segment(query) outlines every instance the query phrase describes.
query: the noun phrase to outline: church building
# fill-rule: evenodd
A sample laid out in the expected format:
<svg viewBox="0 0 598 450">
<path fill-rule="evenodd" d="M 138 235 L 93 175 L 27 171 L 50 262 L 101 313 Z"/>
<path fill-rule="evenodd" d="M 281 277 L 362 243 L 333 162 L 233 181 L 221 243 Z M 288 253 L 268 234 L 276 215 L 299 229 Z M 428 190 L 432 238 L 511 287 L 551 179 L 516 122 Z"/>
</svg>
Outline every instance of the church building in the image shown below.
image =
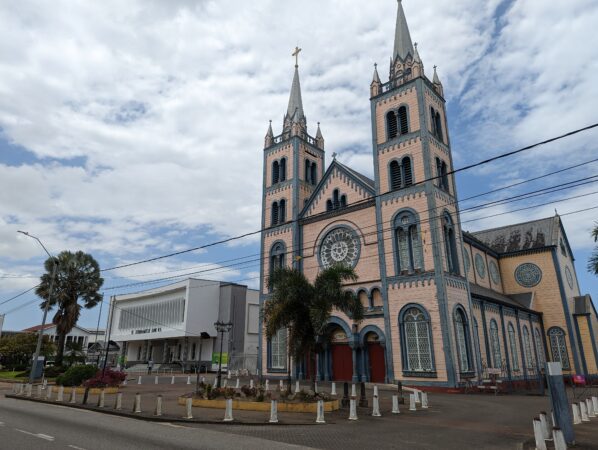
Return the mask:
<svg viewBox="0 0 598 450">
<path fill-rule="evenodd" d="M 376 67 L 370 87 L 373 168 L 373 180 L 335 159 L 325 168 L 325 142 L 318 122 L 315 135 L 310 135 L 302 100 L 297 61 L 281 133 L 275 136 L 271 122 L 266 135 L 263 156 L 263 186 L 260 303 L 268 300 L 267 280 L 271 270 L 282 265 L 298 268 L 313 282 L 319 270 L 341 262 L 354 268 L 359 279 L 345 287 L 355 292 L 365 307 L 365 319 L 357 324 L 341 312 L 334 312 L 325 333 L 323 351 L 306 361 L 292 361 L 288 368 L 286 330 L 281 329 L 271 341 L 261 333 L 258 365 L 261 374 L 273 378 L 291 373 L 294 377 L 324 380 L 385 382 L 453 388 L 487 377 L 490 372 L 515 383 L 537 380 L 546 361 L 561 361 L 565 374 L 598 374 L 598 317 L 590 297 L 580 293 L 571 249 L 560 216 L 471 233 L 462 231 L 443 88 L 435 68 L 430 79 L 410 35 L 402 4 L 399 0 L 389 77 L 383 83 Z"/>
</svg>

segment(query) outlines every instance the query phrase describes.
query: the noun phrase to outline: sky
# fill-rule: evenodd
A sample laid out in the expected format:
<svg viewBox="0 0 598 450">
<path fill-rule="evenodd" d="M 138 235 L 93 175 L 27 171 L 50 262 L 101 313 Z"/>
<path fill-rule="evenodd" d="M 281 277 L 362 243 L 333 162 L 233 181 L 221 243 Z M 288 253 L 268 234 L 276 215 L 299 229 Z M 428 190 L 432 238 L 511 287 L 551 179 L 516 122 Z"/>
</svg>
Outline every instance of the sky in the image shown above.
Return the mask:
<svg viewBox="0 0 598 450">
<path fill-rule="evenodd" d="M 46 255 L 36 241 L 16 233 L 23 229 L 40 238 L 51 253 L 79 249 L 92 254 L 104 269 L 193 247 L 260 229 L 263 142 L 270 119 L 275 133 L 280 134 L 294 69 L 293 48 L 302 47 L 299 63 L 304 109 L 312 136 L 319 121 L 326 143 L 327 164 L 335 151 L 340 161 L 373 178 L 369 89 L 375 62 L 385 82 L 394 39 L 396 4 L 395 0 L 347 0 L 284 2 L 271 0 L 241 1 L 33 1 L 25 0 L 0 5 L 0 312 L 6 314 L 4 329 L 18 330 L 41 322 L 41 313 L 33 291 L 9 302 L 2 303 L 37 283 Z M 403 0 L 410 31 L 430 78 L 436 64 L 447 102 L 449 134 L 456 168 L 598 122 L 596 109 L 598 60 L 594 31 L 598 18 L 598 4 L 593 0 L 487 0 Z M 459 173 L 457 180 L 461 199 L 579 164 L 578 168 L 461 203 L 463 208 L 598 174 L 597 148 L 598 128 L 511 157 Z M 595 182 L 527 200 L 462 214 L 463 229 L 471 231 L 550 216 L 559 210 L 574 252 L 581 291 L 598 300 L 597 278 L 588 273 L 585 265 L 594 245 L 589 232 L 598 218 L 598 210 L 565 214 L 598 205 Z M 137 291 L 159 284 L 134 284 L 194 272 L 199 278 L 235 281 L 257 287 L 259 271 L 259 236 L 255 235 L 224 245 L 105 273 L 104 296 Z M 96 327 L 100 307 L 82 313 L 81 326 Z M 513 209 L 556 201 L 520 212 Z"/>
</svg>

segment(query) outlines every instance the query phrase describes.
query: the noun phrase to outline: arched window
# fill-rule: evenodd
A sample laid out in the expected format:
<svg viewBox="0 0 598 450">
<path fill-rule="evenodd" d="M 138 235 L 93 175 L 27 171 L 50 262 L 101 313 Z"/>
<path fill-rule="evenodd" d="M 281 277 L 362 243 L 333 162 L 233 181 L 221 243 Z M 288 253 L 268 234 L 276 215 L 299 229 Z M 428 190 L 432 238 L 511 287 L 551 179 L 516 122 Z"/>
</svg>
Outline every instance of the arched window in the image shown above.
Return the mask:
<svg viewBox="0 0 598 450">
<path fill-rule="evenodd" d="M 502 368 L 502 359 L 500 345 L 497 322 L 493 318 L 490 322 L 490 344 L 493 363 L 492 367 L 497 368 Z"/>
<path fill-rule="evenodd" d="M 285 181 L 286 179 L 286 158 L 282 158 L 280 162 L 280 178 L 279 176 L 280 181 Z"/>
<path fill-rule="evenodd" d="M 360 301 L 364 308 L 371 308 L 372 306 L 370 299 L 367 294 L 366 291 L 362 290 L 358 292 L 358 297 Z"/>
<path fill-rule="evenodd" d="M 347 206 L 347 202 L 346 195 L 342 194 L 340 198 L 340 208 L 345 207 Z"/>
<path fill-rule="evenodd" d="M 467 330 L 467 323 L 465 314 L 461 308 L 456 308 L 454 315 L 454 320 L 456 340 L 459 360 L 459 366 L 461 373 L 470 371 L 471 369 L 470 361 L 469 342 Z"/>
<path fill-rule="evenodd" d="M 401 167 L 399 163 L 394 159 L 390 164 L 391 190 L 398 189 L 402 187 L 402 178 Z"/>
<path fill-rule="evenodd" d="M 552 354 L 553 361 L 561 363 L 563 369 L 570 369 L 570 365 L 569 360 L 565 338 L 565 334 L 563 330 L 557 327 L 552 327 L 548 332 Z"/>
<path fill-rule="evenodd" d="M 387 140 L 393 139 L 393 138 L 397 137 L 397 119 L 396 115 L 394 111 L 389 111 L 386 115 L 387 138 Z"/>
<path fill-rule="evenodd" d="M 447 165 L 444 161 L 439 158 L 436 158 L 437 177 L 437 185 L 442 189 L 448 192 L 449 190 L 448 174 L 447 169 Z"/>
<path fill-rule="evenodd" d="M 279 205 L 279 221 L 281 224 L 285 222 L 286 222 L 286 201 L 285 199 L 281 199 Z"/>
<path fill-rule="evenodd" d="M 436 112 L 435 117 L 435 125 L 436 137 L 441 141 L 443 141 L 443 135 L 441 119 L 439 112 Z"/>
<path fill-rule="evenodd" d="M 333 192 L 333 205 L 334 209 L 338 209 L 340 206 L 339 190 L 337 189 L 336 188 Z"/>
<path fill-rule="evenodd" d="M 372 289 L 370 296 L 371 298 L 371 303 L 373 307 L 382 307 L 383 305 L 383 301 L 381 291 L 377 288 Z"/>
<path fill-rule="evenodd" d="M 278 161 L 274 161 L 272 165 L 272 184 L 275 184 L 279 182 L 279 163 Z"/>
<path fill-rule="evenodd" d="M 508 337 L 512 363 L 511 367 L 513 371 L 519 371 L 519 361 L 515 331 L 512 323 L 508 323 Z"/>
<path fill-rule="evenodd" d="M 310 161 L 306 159 L 305 162 L 305 182 L 309 184 L 311 184 L 311 168 L 310 170 L 311 165 Z"/>
<path fill-rule="evenodd" d="M 398 115 L 399 131 L 401 135 L 406 134 L 407 134 L 409 130 L 408 127 L 408 121 L 407 110 L 406 106 L 401 106 L 398 110 Z"/>
<path fill-rule="evenodd" d="M 278 224 L 279 220 L 279 207 L 278 202 L 273 202 L 271 208 L 271 226 L 274 226 Z"/>
<path fill-rule="evenodd" d="M 318 184 L 317 183 L 317 165 L 315 162 L 311 164 L 311 183 L 314 185 Z"/>
<path fill-rule="evenodd" d="M 411 159 L 408 157 L 404 157 L 402 160 L 402 168 L 403 174 L 404 186 L 411 186 L 413 183 L 413 177 L 412 172 Z"/>
<path fill-rule="evenodd" d="M 326 203 L 326 207 L 327 211 L 332 211 L 333 209 L 333 203 L 331 199 L 328 199 Z"/>
<path fill-rule="evenodd" d="M 436 119 L 436 113 L 433 107 L 430 107 L 430 121 L 431 133 L 433 136 L 437 136 L 436 129 L 436 122 L 435 117 Z"/>
<path fill-rule="evenodd" d="M 451 216 L 445 212 L 443 219 L 443 228 L 444 234 L 445 248 L 447 260 L 448 270 L 450 273 L 459 274 L 459 263 L 457 255 L 455 234 L 454 225 Z"/>
<path fill-rule="evenodd" d="M 413 213 L 407 211 L 398 215 L 395 219 L 394 224 L 396 247 L 398 273 L 404 272 L 409 273 L 422 268 L 422 263 L 423 257 L 419 232 L 415 217 Z"/>
<path fill-rule="evenodd" d="M 285 263 L 285 245 L 279 242 L 272 247 L 270 254 L 270 275 L 275 269 L 284 267 Z"/>
<path fill-rule="evenodd" d="M 473 316 L 473 325 L 474 339 L 477 346 L 477 354 L 481 355 L 482 351 L 482 344 L 480 340 L 480 336 L 477 319 Z"/>
<path fill-rule="evenodd" d="M 273 336 L 270 342 L 270 368 L 280 370 L 286 370 L 287 356 L 287 329 L 282 328 Z"/>
<path fill-rule="evenodd" d="M 541 336 L 537 328 L 534 331 L 534 335 L 536 343 L 536 346 L 538 361 L 539 366 L 542 367 L 545 365 L 545 353 L 543 344 Z"/>
<path fill-rule="evenodd" d="M 525 363 L 527 368 L 533 368 L 534 364 L 533 354 L 531 341 L 528 327 L 524 324 L 522 332 L 523 338 L 524 357 Z"/>
<path fill-rule="evenodd" d="M 429 372 L 434 370 L 432 355 L 431 334 L 429 318 L 422 308 L 418 307 L 410 307 L 401 314 L 401 328 L 403 332 L 402 340 L 403 344 L 405 370 L 412 372 Z"/>
</svg>

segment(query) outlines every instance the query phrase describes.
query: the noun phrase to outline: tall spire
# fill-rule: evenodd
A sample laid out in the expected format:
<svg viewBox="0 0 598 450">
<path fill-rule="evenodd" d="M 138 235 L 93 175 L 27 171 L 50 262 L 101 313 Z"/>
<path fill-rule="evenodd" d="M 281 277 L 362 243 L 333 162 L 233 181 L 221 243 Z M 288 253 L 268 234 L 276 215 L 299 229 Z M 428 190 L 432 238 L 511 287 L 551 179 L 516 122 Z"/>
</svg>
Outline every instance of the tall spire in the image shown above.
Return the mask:
<svg viewBox="0 0 598 450">
<path fill-rule="evenodd" d="M 284 128 L 285 130 L 289 129 L 292 123 L 298 123 L 305 127 L 306 125 L 306 120 L 303 108 L 298 68 L 298 55 L 301 50 L 297 46 L 292 54 L 295 58 L 295 68 L 288 105 L 287 112 L 284 118 Z"/>
<path fill-rule="evenodd" d="M 393 58 L 396 60 L 397 56 L 404 61 L 408 54 L 414 55 L 414 50 L 408 27 L 404 11 L 402 5 L 402 1 L 398 0 L 398 7 L 396 25 Z"/>
</svg>

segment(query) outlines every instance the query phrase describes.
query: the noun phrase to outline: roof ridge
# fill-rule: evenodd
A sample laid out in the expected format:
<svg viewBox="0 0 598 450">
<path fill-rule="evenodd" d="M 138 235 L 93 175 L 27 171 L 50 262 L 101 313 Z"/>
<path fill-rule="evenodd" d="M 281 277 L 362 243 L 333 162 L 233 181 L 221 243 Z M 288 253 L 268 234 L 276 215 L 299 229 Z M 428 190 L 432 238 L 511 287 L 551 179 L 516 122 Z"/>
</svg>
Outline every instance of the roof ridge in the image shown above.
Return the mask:
<svg viewBox="0 0 598 450">
<path fill-rule="evenodd" d="M 554 216 L 549 216 L 551 217 L 547 217 L 539 219 L 532 220 L 521 222 L 515 223 L 508 225 L 486 229 L 481 230 L 477 231 L 467 231 L 467 233 L 474 235 L 478 233 L 483 233 L 502 229 L 507 228 L 512 228 L 510 227 L 525 225 L 525 224 L 537 222 L 549 220 L 554 218 Z"/>
</svg>

